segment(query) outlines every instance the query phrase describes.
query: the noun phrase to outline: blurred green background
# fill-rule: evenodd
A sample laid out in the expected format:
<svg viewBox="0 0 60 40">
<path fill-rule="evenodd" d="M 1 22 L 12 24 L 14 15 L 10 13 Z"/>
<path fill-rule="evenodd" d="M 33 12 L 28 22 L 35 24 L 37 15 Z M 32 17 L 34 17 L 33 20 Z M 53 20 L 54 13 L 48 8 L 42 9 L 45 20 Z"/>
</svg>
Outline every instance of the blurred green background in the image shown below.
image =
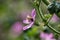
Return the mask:
<svg viewBox="0 0 60 40">
<path fill-rule="evenodd" d="M 12 24 L 13 24 L 18 21 L 22 23 L 23 20 L 26 18 L 27 14 L 30 14 L 32 9 L 34 8 L 32 4 L 34 0 L 0 0 L 0 40 L 39 40 L 39 37 L 36 37 L 38 34 L 39 31 L 38 31 L 39 29 L 37 29 L 38 27 L 37 27 L 34 25 L 34 28 L 30 30 L 29 30 L 26 32 L 25 33 L 23 32 L 23 34 L 17 38 L 12 38 L 8 36 L 9 35 L 9 31 L 11 29 Z M 49 13 L 47 9 L 47 6 L 43 2 L 41 2 L 41 9 L 42 9 L 42 11 L 44 14 L 48 14 Z M 55 29 L 60 31 L 60 20 L 57 22 L 50 23 Z M 50 0 L 52 2 L 52 0 Z M 57 0 L 58 2 L 59 0 Z M 26 37 L 26 39 L 24 39 Z M 28 35 L 26 36 L 26 35 Z M 28 37 L 28 36 L 30 36 Z M 38 20 L 38 19 L 37 20 Z M 42 28 L 41 28 L 42 29 Z M 50 29 L 49 30 L 50 30 Z M 36 34 L 37 34 L 37 35 Z M 35 37 L 35 38 L 34 38 Z M 36 39 L 35 39 L 36 38 Z"/>
</svg>

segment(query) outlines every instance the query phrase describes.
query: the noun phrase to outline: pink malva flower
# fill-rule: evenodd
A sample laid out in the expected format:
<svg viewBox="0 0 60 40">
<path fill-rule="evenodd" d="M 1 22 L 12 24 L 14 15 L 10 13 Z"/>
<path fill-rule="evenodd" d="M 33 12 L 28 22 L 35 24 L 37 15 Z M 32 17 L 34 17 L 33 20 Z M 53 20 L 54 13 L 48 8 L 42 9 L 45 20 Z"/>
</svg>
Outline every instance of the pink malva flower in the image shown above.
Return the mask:
<svg viewBox="0 0 60 40">
<path fill-rule="evenodd" d="M 27 15 L 26 19 L 22 21 L 24 22 L 22 23 L 29 24 L 25 26 L 24 25 L 23 30 L 26 30 L 32 27 L 33 23 L 34 24 L 36 13 L 35 9 L 33 9 L 31 15 Z"/>
<path fill-rule="evenodd" d="M 55 14 L 54 14 L 51 20 L 51 21 L 56 22 L 60 20 L 60 18 Z"/>
<path fill-rule="evenodd" d="M 19 22 L 17 22 L 13 24 L 10 30 L 10 35 L 13 37 L 17 37 L 21 34 L 23 30 L 23 25 Z"/>
<path fill-rule="evenodd" d="M 53 34 L 52 33 L 48 34 L 49 33 L 43 33 L 43 31 L 40 35 L 41 40 L 57 40 L 53 38 Z"/>
<path fill-rule="evenodd" d="M 34 23 L 36 14 L 35 9 L 33 9 L 31 15 L 32 16 L 28 15 L 27 16 L 26 20 L 23 20 L 23 23 L 27 24 L 29 24 L 23 27 L 22 23 L 18 22 L 14 23 L 11 28 L 10 31 L 10 35 L 15 38 L 19 36 L 22 32 L 24 30 L 31 28 L 31 27 Z"/>
</svg>

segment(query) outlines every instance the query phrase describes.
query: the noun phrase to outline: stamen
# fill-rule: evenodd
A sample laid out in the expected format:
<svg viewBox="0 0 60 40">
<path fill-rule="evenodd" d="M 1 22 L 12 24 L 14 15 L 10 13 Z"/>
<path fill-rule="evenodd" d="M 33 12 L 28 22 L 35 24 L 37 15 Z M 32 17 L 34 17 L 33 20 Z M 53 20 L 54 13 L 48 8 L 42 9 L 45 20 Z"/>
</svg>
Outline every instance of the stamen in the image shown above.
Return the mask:
<svg viewBox="0 0 60 40">
<path fill-rule="evenodd" d="M 30 21 L 33 21 L 33 19 L 29 14 L 26 19 Z"/>
<path fill-rule="evenodd" d="M 29 19 L 33 18 L 29 15 L 26 17 Z"/>
</svg>

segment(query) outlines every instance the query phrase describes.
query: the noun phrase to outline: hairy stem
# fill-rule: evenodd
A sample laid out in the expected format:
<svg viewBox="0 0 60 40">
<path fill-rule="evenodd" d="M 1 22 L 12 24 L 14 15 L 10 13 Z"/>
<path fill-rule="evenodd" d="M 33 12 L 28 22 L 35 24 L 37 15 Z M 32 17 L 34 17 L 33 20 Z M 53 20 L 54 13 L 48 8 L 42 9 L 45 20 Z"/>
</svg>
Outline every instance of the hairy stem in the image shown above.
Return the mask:
<svg viewBox="0 0 60 40">
<path fill-rule="evenodd" d="M 60 32 L 53 28 L 53 26 L 52 28 L 48 22 L 47 27 L 48 27 L 55 32 L 55 33 L 60 34 Z"/>
<path fill-rule="evenodd" d="M 56 33 L 60 34 L 60 32 L 55 29 L 52 27 L 51 26 L 48 22 L 47 24 L 44 25 L 48 25 L 46 26 L 48 27 Z M 43 19 L 46 19 L 43 17 L 45 16 L 41 17 L 43 21 L 44 22 L 46 23 L 47 21 L 48 20 L 44 21 Z M 41 8 L 40 11 L 40 17 L 42 15 L 41 12 Z"/>
<path fill-rule="evenodd" d="M 39 16 L 39 18 L 40 16 L 44 23 L 45 22 L 46 23 L 47 21 L 44 16 L 40 8 L 41 7 L 35 7 L 36 10 Z M 60 34 L 60 32 L 58 31 L 52 27 L 51 26 L 48 22 L 46 25 L 45 23 L 45 25 L 55 32 L 55 33 Z"/>
<path fill-rule="evenodd" d="M 50 3 L 49 0 L 41 0 L 47 5 L 51 4 Z"/>
<path fill-rule="evenodd" d="M 53 17 L 53 13 L 52 16 L 47 20 L 46 24 L 48 24 L 52 18 Z"/>
</svg>

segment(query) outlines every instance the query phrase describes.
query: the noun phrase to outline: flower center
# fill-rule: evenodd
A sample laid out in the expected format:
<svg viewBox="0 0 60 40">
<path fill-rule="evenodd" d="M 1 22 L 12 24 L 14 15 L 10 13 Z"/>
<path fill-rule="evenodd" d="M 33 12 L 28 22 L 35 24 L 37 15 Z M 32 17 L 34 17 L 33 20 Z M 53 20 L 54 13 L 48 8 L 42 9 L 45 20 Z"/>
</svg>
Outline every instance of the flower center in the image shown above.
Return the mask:
<svg viewBox="0 0 60 40">
<path fill-rule="evenodd" d="M 32 22 L 33 20 L 33 18 L 32 17 L 28 15 L 26 19 L 30 21 L 28 22 Z"/>
</svg>

